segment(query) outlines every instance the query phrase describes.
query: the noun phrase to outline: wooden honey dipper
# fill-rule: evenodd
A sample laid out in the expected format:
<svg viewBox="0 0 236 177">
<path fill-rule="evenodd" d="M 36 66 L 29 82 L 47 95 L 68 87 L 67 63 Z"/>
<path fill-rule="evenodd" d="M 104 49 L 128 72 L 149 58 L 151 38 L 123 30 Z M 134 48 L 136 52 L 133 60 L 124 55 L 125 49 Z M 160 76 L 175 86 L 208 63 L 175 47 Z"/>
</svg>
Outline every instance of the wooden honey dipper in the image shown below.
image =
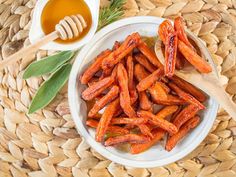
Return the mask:
<svg viewBox="0 0 236 177">
<path fill-rule="evenodd" d="M 58 38 L 61 38 L 62 40 L 71 39 L 80 35 L 82 32 L 87 26 L 87 24 L 83 17 L 81 15 L 77 14 L 77 15 L 66 16 L 64 19 L 60 20 L 60 21 L 55 27 L 55 31 L 47 35 L 35 43 L 28 46 L 15 53 L 4 60 L 0 62 L 0 70 L 4 68 L 10 64 L 17 61 L 23 57 L 27 56 L 29 54 L 34 52 L 40 48 L 42 46 Z"/>
</svg>

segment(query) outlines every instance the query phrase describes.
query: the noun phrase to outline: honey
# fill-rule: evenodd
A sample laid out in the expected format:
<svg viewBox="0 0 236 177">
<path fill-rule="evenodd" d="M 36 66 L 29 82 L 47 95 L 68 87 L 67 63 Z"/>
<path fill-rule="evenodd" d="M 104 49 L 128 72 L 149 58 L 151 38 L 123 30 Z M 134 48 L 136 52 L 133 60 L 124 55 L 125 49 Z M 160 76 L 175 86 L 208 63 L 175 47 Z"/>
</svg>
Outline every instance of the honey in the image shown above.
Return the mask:
<svg viewBox="0 0 236 177">
<path fill-rule="evenodd" d="M 87 5 L 84 1 L 85 0 L 49 0 L 44 8 L 42 12 L 41 19 L 41 24 L 43 31 L 46 35 L 54 31 L 55 29 L 56 24 L 58 24 L 60 20 L 67 16 L 79 14 L 82 15 L 87 24 L 87 26 L 79 36 L 72 39 L 65 40 L 59 39 L 55 40 L 57 41 L 55 42 L 67 44 L 65 43 L 71 43 L 77 41 L 81 39 L 88 33 L 92 23 L 92 18 L 91 13 Z"/>
</svg>

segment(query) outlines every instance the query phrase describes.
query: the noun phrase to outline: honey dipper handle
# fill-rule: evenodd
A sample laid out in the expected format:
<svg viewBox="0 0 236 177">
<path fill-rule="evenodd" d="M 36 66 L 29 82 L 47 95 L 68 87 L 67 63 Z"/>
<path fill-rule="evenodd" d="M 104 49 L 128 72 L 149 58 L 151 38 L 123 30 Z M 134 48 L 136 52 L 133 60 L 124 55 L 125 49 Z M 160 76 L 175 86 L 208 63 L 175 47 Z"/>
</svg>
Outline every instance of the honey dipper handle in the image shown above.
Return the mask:
<svg viewBox="0 0 236 177">
<path fill-rule="evenodd" d="M 0 61 L 0 70 L 4 68 L 14 62 L 15 62 L 28 55 L 31 53 L 35 52 L 37 50 L 42 46 L 48 43 L 49 42 L 54 40 L 58 38 L 58 32 L 54 31 L 41 39 L 35 43 L 28 46 L 20 50 L 7 58 L 2 61 Z"/>
</svg>

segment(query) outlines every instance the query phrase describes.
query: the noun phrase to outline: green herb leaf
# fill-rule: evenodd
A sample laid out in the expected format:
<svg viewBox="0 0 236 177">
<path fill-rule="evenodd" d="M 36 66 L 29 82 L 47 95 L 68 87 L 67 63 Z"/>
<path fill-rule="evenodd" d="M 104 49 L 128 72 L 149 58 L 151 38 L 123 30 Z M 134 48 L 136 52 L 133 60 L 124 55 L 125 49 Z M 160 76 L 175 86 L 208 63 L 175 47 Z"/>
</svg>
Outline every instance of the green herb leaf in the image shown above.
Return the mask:
<svg viewBox="0 0 236 177">
<path fill-rule="evenodd" d="M 45 107 L 46 106 L 50 103 L 60 90 L 66 82 L 68 79 L 72 66 L 69 62 L 69 64 L 66 64 L 59 69 L 54 73 L 52 75 L 48 80 L 43 83 L 37 92 L 31 103 L 29 110 L 29 114 L 33 113 L 38 110 Z"/>
<path fill-rule="evenodd" d="M 123 5 L 125 4 L 125 0 L 111 0 L 110 6 L 102 8 L 100 11 L 99 17 L 98 30 L 107 25 L 119 19 L 123 16 L 124 12 Z"/>
<path fill-rule="evenodd" d="M 58 68 L 68 61 L 74 56 L 74 52 L 72 51 L 64 51 L 54 55 L 46 57 L 44 59 L 37 61 L 34 62 L 29 65 L 25 71 L 23 77 L 23 79 L 27 79 L 34 76 L 40 76 L 46 74 L 55 72 Z"/>
</svg>

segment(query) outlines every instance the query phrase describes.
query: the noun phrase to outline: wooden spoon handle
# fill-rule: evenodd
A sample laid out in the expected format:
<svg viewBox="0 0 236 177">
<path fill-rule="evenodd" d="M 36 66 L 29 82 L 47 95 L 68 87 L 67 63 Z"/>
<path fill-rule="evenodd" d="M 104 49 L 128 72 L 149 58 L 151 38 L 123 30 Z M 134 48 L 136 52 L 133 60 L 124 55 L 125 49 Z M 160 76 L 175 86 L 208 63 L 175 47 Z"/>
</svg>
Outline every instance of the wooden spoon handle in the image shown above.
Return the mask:
<svg viewBox="0 0 236 177">
<path fill-rule="evenodd" d="M 217 78 L 212 75 L 213 76 L 205 75 L 205 76 L 198 73 L 187 74 L 187 73 L 176 72 L 176 75 L 189 82 L 202 90 L 214 98 L 227 112 L 235 121 L 236 119 L 236 105 L 229 96 L 226 92 L 225 90 L 220 84 Z"/>
<path fill-rule="evenodd" d="M 41 39 L 35 43 L 28 46 L 15 53 L 2 61 L 0 61 L 0 70 L 4 68 L 8 65 L 9 65 L 14 62 L 15 62 L 28 55 L 31 53 L 35 52 L 37 50 L 42 46 L 48 43 L 49 42 L 54 40 L 58 38 L 58 32 L 54 31 Z"/>
</svg>

